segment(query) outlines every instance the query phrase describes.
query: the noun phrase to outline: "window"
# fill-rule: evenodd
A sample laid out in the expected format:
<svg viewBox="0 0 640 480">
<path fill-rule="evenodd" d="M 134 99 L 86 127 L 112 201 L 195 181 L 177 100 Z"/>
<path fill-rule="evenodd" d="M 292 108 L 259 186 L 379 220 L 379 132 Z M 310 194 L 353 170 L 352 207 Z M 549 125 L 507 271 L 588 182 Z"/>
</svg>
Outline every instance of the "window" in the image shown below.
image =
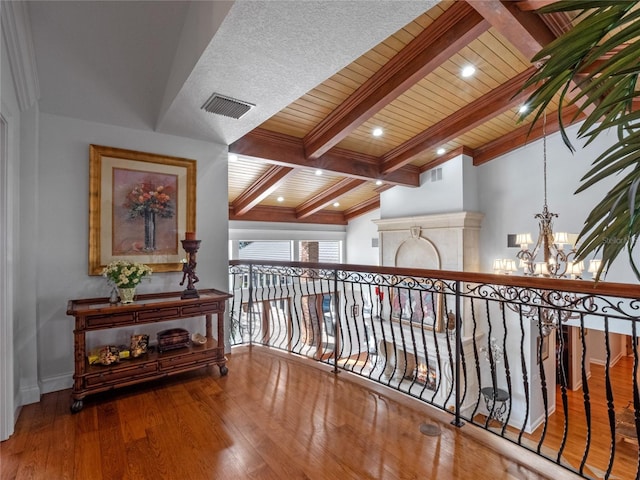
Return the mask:
<svg viewBox="0 0 640 480">
<path fill-rule="evenodd" d="M 291 261 L 292 257 L 292 241 L 238 241 L 239 254 L 238 258 L 242 260 Z"/>
<path fill-rule="evenodd" d="M 341 241 L 300 241 L 300 261 L 304 261 L 326 263 L 341 263 L 342 259 L 341 252 Z"/>
<path fill-rule="evenodd" d="M 260 262 L 268 263 L 271 261 L 291 261 L 292 257 L 292 241 L 238 241 L 238 258 L 241 260 L 253 260 Z M 290 284 L 292 279 L 275 274 L 270 274 L 262 273 L 254 277 L 254 287 L 258 288 L 263 287 L 277 287 L 275 286 Z M 246 289 L 249 285 L 249 274 L 243 274 L 241 287 Z"/>
</svg>

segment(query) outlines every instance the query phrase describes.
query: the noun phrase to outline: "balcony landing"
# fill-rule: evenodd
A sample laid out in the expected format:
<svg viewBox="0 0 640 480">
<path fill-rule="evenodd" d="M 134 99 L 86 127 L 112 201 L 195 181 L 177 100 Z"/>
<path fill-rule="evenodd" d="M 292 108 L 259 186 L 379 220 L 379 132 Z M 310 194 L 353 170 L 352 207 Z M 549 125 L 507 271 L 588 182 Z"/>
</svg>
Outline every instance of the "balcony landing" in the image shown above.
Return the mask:
<svg viewBox="0 0 640 480">
<path fill-rule="evenodd" d="M 343 372 L 335 378 L 329 367 L 273 353 L 261 347 L 233 349 L 229 364 L 229 375 L 220 378 L 218 371 L 187 374 L 144 386 L 133 387 L 88 398 L 82 411 L 75 415 L 69 414 L 70 392 L 66 390 L 45 395 L 40 402 L 23 408 L 13 437 L 0 444 L 0 479 L 21 478 L 30 474 L 35 478 L 151 479 L 174 478 L 202 480 L 207 478 L 236 479 L 437 479 L 508 479 L 577 478 L 573 474 L 519 449 L 471 424 L 458 429 L 449 424 L 451 417 L 379 386 L 366 386 L 363 380 Z M 419 431 L 424 422 L 439 425 L 440 436 L 426 436 Z M 503 445 L 500 455 L 492 445 Z"/>
</svg>

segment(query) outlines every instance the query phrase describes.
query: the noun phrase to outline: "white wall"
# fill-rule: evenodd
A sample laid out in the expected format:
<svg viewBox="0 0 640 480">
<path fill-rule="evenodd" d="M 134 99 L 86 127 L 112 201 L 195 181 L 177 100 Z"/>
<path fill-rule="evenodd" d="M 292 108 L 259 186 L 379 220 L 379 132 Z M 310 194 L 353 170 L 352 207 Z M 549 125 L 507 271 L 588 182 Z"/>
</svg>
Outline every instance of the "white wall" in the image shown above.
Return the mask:
<svg viewBox="0 0 640 480">
<path fill-rule="evenodd" d="M 591 363 L 602 365 L 606 365 L 607 355 L 605 338 L 605 332 L 591 329 L 588 331 L 587 354 Z M 615 365 L 620 358 L 626 354 L 626 340 L 628 336 L 610 333 L 609 338 L 610 359 L 611 365 Z"/>
<path fill-rule="evenodd" d="M 364 265 L 379 265 L 379 247 L 372 247 L 372 239 L 379 240 L 377 226 L 373 221 L 380 218 L 380 210 L 376 209 L 349 222 L 347 227 L 346 248 L 346 258 L 345 263 Z"/>
<path fill-rule="evenodd" d="M 188 158 L 197 160 L 197 233 L 202 242 L 198 255 L 199 288 L 227 289 L 227 255 L 228 233 L 227 186 L 227 146 L 145 131 L 134 130 L 46 114 L 40 116 L 40 153 L 37 178 L 29 188 L 36 195 L 38 214 L 38 239 L 35 251 L 29 253 L 37 257 L 37 283 L 31 287 L 37 299 L 37 326 L 39 373 L 43 393 L 70 387 L 73 369 L 73 318 L 66 314 L 67 300 L 108 295 L 110 290 L 102 277 L 88 276 L 88 214 L 89 144 L 94 144 Z M 156 273 L 139 288 L 143 292 L 179 290 L 180 273 Z M 32 337 L 30 345 L 35 348 Z"/>
<path fill-rule="evenodd" d="M 15 329 L 16 341 L 14 345 L 19 365 L 19 404 L 23 405 L 40 401 L 40 388 L 38 384 L 38 356 L 35 351 L 37 326 L 37 302 L 34 285 L 37 281 L 37 255 L 28 252 L 38 252 L 38 216 L 37 201 L 40 193 L 32 188 L 38 177 L 38 154 L 39 111 L 36 103 L 30 109 L 21 113 L 21 124 L 20 194 L 19 213 L 19 251 L 15 258 L 19 259 L 19 274 L 17 278 L 16 301 L 16 322 Z"/>
<path fill-rule="evenodd" d="M 380 215 L 382 219 L 423 215 L 437 213 L 459 212 L 464 210 L 471 211 L 477 211 L 478 193 L 476 183 L 477 170 L 472 166 L 472 158 L 463 155 L 459 155 L 436 168 L 442 168 L 442 179 L 432 182 L 432 169 L 420 174 L 420 187 L 408 187 L 398 186 L 381 193 L 380 197 L 381 201 Z"/>
</svg>

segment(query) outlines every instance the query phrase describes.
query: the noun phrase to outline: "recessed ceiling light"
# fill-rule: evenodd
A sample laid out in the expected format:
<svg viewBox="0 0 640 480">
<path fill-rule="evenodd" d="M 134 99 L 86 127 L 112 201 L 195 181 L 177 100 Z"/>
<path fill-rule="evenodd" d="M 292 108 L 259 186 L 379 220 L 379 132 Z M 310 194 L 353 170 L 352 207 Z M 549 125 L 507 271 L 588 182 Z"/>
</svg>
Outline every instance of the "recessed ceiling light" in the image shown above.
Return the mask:
<svg viewBox="0 0 640 480">
<path fill-rule="evenodd" d="M 228 161 L 233 162 L 237 161 L 238 160 L 238 156 L 236 154 L 232 154 L 232 153 L 228 155 Z"/>
<path fill-rule="evenodd" d="M 373 129 L 372 134 L 374 137 L 378 137 L 382 135 L 383 133 L 383 129 L 379 127 L 377 127 Z"/>
<path fill-rule="evenodd" d="M 322 170 L 320 169 L 316 169 L 315 171 L 315 175 L 320 176 L 323 174 Z"/>
<path fill-rule="evenodd" d="M 339 207 L 340 205 L 340 203 L 338 202 L 334 202 L 333 205 L 335 207 Z"/>
<path fill-rule="evenodd" d="M 442 155 L 447 152 L 446 151 L 444 148 L 438 148 L 436 152 L 438 155 Z"/>
<path fill-rule="evenodd" d="M 382 180 L 376 180 L 375 184 L 378 186 L 382 185 L 383 184 Z"/>
<path fill-rule="evenodd" d="M 528 111 L 528 105 L 524 104 L 522 105 L 521 105 L 519 109 L 519 113 L 526 113 L 524 112 Z"/>
<path fill-rule="evenodd" d="M 463 76 L 465 78 L 473 76 L 476 70 L 474 66 L 468 65 L 463 68 L 461 72 L 462 78 Z"/>
<path fill-rule="evenodd" d="M 282 202 L 284 201 L 284 197 L 280 196 L 278 198 L 277 196 L 277 200 L 278 202 Z"/>
</svg>

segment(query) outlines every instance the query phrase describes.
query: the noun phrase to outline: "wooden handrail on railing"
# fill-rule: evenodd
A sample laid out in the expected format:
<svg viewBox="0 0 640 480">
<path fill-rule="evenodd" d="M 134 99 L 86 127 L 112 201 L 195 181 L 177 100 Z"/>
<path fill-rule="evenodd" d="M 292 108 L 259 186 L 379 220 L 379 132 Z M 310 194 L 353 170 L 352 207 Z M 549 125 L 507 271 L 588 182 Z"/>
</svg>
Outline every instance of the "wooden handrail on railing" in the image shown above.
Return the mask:
<svg viewBox="0 0 640 480">
<path fill-rule="evenodd" d="M 437 278 L 444 280 L 458 281 L 470 283 L 502 285 L 544 290 L 553 290 L 603 296 L 612 296 L 640 300 L 640 284 L 634 284 L 574 279 L 563 279 L 497 274 L 409 268 L 391 267 L 351 264 L 274 261 L 230 260 L 229 265 L 267 264 L 274 266 L 331 270 L 354 271 L 365 273 L 395 275 L 411 277 Z"/>
</svg>

